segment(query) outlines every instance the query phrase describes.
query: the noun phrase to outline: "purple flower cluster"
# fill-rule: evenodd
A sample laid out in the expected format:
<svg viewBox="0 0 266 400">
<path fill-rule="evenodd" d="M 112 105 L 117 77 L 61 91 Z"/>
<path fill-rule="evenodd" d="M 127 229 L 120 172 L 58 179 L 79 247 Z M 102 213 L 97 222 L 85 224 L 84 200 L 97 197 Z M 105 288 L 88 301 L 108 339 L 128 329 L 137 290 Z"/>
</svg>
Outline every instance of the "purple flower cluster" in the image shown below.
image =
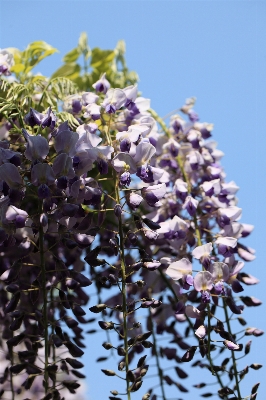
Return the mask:
<svg viewBox="0 0 266 400">
<path fill-rule="evenodd" d="M 161 356 L 176 363 L 191 361 L 198 352 L 206 361 L 206 365 L 217 379 L 225 396 L 230 393 L 231 388 L 221 385 L 220 369 L 214 366 L 211 353 L 219 350 L 210 343 L 213 332 L 221 336 L 225 348 L 233 352 L 242 350 L 243 346 L 232 333 L 227 308 L 234 314 L 240 315 L 246 306 L 258 306 L 261 302 L 254 297 L 242 296 L 237 305 L 234 295 L 243 292 L 243 284 L 252 285 L 259 282 L 254 276 L 242 271 L 245 263 L 254 260 L 254 250 L 241 243 L 251 232 L 254 226 L 239 222 L 242 210 L 237 207 L 236 194 L 239 188 L 234 182 L 226 182 L 226 176 L 220 162 L 223 154 L 211 139 L 212 124 L 200 122 L 194 108 L 195 99 L 188 99 L 180 111 L 189 118 L 178 115 L 171 116 L 169 127 L 150 108 L 150 100 L 138 96 L 137 85 L 120 88 L 111 88 L 105 74 L 93 85 L 95 91 L 73 94 L 65 99 L 64 110 L 74 115 L 80 125 L 75 129 L 58 119 L 56 110 L 29 108 L 16 125 L 21 134 L 11 131 L 9 140 L 0 140 L 0 239 L 1 311 L 0 315 L 4 353 L 9 362 L 2 378 L 3 390 L 23 390 L 23 395 L 30 395 L 40 376 L 44 380 L 42 399 L 62 399 L 58 385 L 75 394 L 79 384 L 76 379 L 85 377 L 77 370 L 84 365 L 76 359 L 84 354 L 83 324 L 92 322 L 85 311 L 90 299 L 90 293 L 86 288 L 93 284 L 100 300 L 90 307 L 90 311 L 101 316 L 98 322 L 100 329 L 114 332 L 114 343 L 104 342 L 105 350 L 115 349 L 121 358 L 117 369 L 126 374 L 126 394 L 139 390 L 148 368 L 144 356 L 138 356 L 150 347 L 155 358 L 164 400 L 164 384 L 175 384 L 180 391 L 187 392 L 188 388 L 163 373 L 159 363 Z M 171 347 L 161 347 L 159 352 L 155 337 L 165 333 L 171 336 Z M 148 333 L 144 331 L 138 320 L 138 309 L 146 309 Z M 12 61 L 2 52 L 2 73 L 6 74 Z M 248 328 L 244 334 L 258 336 L 264 333 L 257 328 Z M 238 379 L 234 354 L 230 374 Z M 190 346 L 187 341 L 190 332 L 195 337 L 197 345 Z M 152 389 L 142 398 L 156 400 L 156 395 Z M 183 369 L 176 367 L 178 377 L 183 380 L 187 375 Z M 24 378 L 21 388 L 13 376 L 17 374 Z M 106 376 L 115 376 L 114 370 L 102 369 Z M 177 346 L 186 352 L 181 358 L 176 354 Z M 216 312 L 218 305 L 224 312 L 223 316 Z M 138 357 L 137 366 L 133 367 L 134 357 Z M 180 333 L 188 321 L 185 334 Z M 241 392 L 237 380 L 237 396 Z M 112 294 L 105 296 L 110 288 Z"/>
</svg>

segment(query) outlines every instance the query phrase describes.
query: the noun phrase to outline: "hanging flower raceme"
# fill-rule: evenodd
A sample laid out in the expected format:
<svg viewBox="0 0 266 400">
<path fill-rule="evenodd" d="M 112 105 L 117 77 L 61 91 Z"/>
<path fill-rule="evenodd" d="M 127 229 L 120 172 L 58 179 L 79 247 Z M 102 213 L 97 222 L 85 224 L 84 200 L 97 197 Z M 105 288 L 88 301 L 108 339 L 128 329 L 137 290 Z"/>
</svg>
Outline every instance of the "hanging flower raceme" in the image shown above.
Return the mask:
<svg viewBox="0 0 266 400">
<path fill-rule="evenodd" d="M 244 271 L 244 264 L 241 260 L 250 261 L 255 258 L 254 250 L 241 243 L 252 231 L 254 226 L 240 222 L 242 209 L 238 208 L 236 194 L 239 188 L 234 181 L 228 182 L 221 163 L 223 154 L 211 138 L 213 125 L 200 121 L 195 109 L 195 98 L 189 98 L 179 111 L 184 115 L 172 115 L 168 125 L 151 108 L 150 100 L 139 96 L 137 86 L 125 67 L 121 42 L 114 52 L 104 53 L 105 65 L 112 62 L 112 67 L 95 82 L 89 92 L 84 86 L 102 70 L 98 56 L 101 50 L 92 51 L 93 64 L 100 66 L 84 79 L 77 78 L 79 89 L 67 78 L 33 78 L 24 101 L 12 100 L 18 108 L 15 113 L 7 107 L 1 118 L 0 141 L 0 294 L 2 309 L 0 316 L 2 331 L 1 352 L 7 370 L 0 377 L 5 392 L 33 399 L 35 390 L 41 399 L 66 398 L 65 390 L 75 395 L 83 375 L 77 370 L 84 366 L 78 359 L 85 351 L 83 324 L 94 324 L 108 335 L 108 341 L 103 342 L 103 349 L 122 358 L 117 365 L 126 387 L 111 392 L 113 400 L 121 392 L 129 396 L 139 389 L 148 370 L 148 359 L 155 356 L 160 385 L 174 385 L 185 394 L 189 389 L 176 381 L 169 368 L 169 376 L 163 373 L 159 362 L 175 363 L 175 371 L 180 379 L 188 377 L 183 366 L 199 353 L 205 360 L 194 362 L 194 366 L 207 367 L 218 381 L 230 370 L 230 386 L 219 388 L 219 396 L 236 395 L 243 398 L 237 391 L 245 372 L 238 369 L 231 352 L 242 351 L 241 333 L 233 333 L 231 313 L 236 314 L 241 325 L 246 322 L 239 316 L 245 308 L 259 306 L 262 302 L 254 296 L 242 295 L 245 285 L 257 285 L 258 279 Z M 12 57 L 5 51 L 0 51 L 0 74 L 8 75 L 12 67 Z M 214 362 L 214 357 L 219 357 L 221 346 L 214 335 L 219 335 L 227 353 L 225 361 Z M 246 328 L 245 335 L 261 336 L 264 332 L 257 328 Z M 77 52 L 87 58 L 89 50 L 81 39 Z M 154 388 L 142 396 L 143 400 L 158 396 Z M 106 376 L 116 376 L 115 368 L 102 370 Z M 101 357 L 108 369 L 113 357 Z M 92 325 L 87 329 L 88 335 L 96 331 Z M 118 60 L 124 70 L 114 69 Z M 251 344 L 247 342 L 244 352 L 248 353 Z M 166 398 L 166 388 L 162 387 L 162 397 Z M 159 348 L 157 335 L 163 335 Z M 180 357 L 178 347 L 185 352 Z M 191 346 L 191 331 L 194 338 Z"/>
</svg>

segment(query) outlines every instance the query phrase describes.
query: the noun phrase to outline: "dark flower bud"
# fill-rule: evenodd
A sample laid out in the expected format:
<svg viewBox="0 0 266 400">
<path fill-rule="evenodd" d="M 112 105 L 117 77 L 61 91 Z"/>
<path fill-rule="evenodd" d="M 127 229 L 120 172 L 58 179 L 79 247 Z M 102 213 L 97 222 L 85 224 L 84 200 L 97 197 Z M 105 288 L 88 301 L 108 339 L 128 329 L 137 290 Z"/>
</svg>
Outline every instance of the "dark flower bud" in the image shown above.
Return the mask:
<svg viewBox="0 0 266 400">
<path fill-rule="evenodd" d="M 57 335 L 53 334 L 52 337 L 53 342 L 54 344 L 57 348 L 61 346 L 63 343 L 62 339 Z"/>
<path fill-rule="evenodd" d="M 101 345 L 107 350 L 109 350 L 113 348 L 113 345 L 111 343 L 105 342 Z"/>
<path fill-rule="evenodd" d="M 151 220 L 147 218 L 143 218 L 144 223 L 151 229 L 154 230 L 160 229 L 161 227 L 158 223 L 154 222 Z"/>
<path fill-rule="evenodd" d="M 117 374 L 115 372 L 111 370 L 101 369 L 101 370 L 105 375 L 110 376 L 114 376 Z"/>
<path fill-rule="evenodd" d="M 62 176 L 58 178 L 57 181 L 57 187 L 62 190 L 65 190 L 67 188 L 68 184 L 68 178 L 66 176 Z"/>
<path fill-rule="evenodd" d="M 10 371 L 15 374 L 18 374 L 24 370 L 22 369 L 25 369 L 27 365 L 26 363 L 22 363 L 20 364 L 14 365 L 10 367 Z"/>
<path fill-rule="evenodd" d="M 95 306 L 89 308 L 90 311 L 94 313 L 99 313 L 106 309 L 107 305 L 105 304 L 99 304 Z"/>
<path fill-rule="evenodd" d="M 73 328 L 78 326 L 78 322 L 74 319 L 70 317 L 65 317 L 64 320 L 67 326 L 71 329 L 73 329 Z"/>
<path fill-rule="evenodd" d="M 121 361 L 118 365 L 118 370 L 121 371 L 123 370 L 125 366 L 125 362 Z"/>
<path fill-rule="evenodd" d="M 84 363 L 83 365 L 80 361 L 74 359 L 68 358 L 66 358 L 65 361 L 72 367 L 76 369 L 79 369 L 84 367 Z"/>
<path fill-rule="evenodd" d="M 75 316 L 82 316 L 86 315 L 86 313 L 79 305 L 75 305 L 72 310 Z"/>
<path fill-rule="evenodd" d="M 12 283 L 6 287 L 6 291 L 11 292 L 9 293 L 14 293 L 18 291 L 19 289 L 19 285 L 14 283 Z"/>
<path fill-rule="evenodd" d="M 112 322 L 98 321 L 98 323 L 101 328 L 101 329 L 105 330 L 109 330 L 114 328 L 114 323 Z"/>
<path fill-rule="evenodd" d="M 126 379 L 131 382 L 135 382 L 136 378 L 134 373 L 130 370 L 129 370 L 126 375 Z"/>
<path fill-rule="evenodd" d="M 108 172 L 108 165 L 107 161 L 106 161 L 103 159 L 99 159 L 97 163 L 98 169 L 100 174 L 102 175 L 106 175 Z"/>
<path fill-rule="evenodd" d="M 197 346 L 192 346 L 188 351 L 184 354 L 182 358 L 181 357 L 182 362 L 188 362 L 192 360 L 197 349 Z"/>
<path fill-rule="evenodd" d="M 119 217 L 120 219 L 120 217 L 122 213 L 122 208 L 120 204 L 116 204 L 114 207 L 114 213 L 118 219 Z"/>
<path fill-rule="evenodd" d="M 126 354 L 126 353 L 125 349 L 121 346 L 120 345 L 117 349 L 117 352 L 119 356 L 125 356 Z"/>
<path fill-rule="evenodd" d="M 136 244 L 138 239 L 137 235 L 133 232 L 132 231 L 128 231 L 127 236 L 131 244 L 134 245 Z"/>
<path fill-rule="evenodd" d="M 11 347 L 16 346 L 24 339 L 25 335 L 26 334 L 22 333 L 18 335 L 11 338 L 12 339 L 7 340 L 7 345 Z"/>
<path fill-rule="evenodd" d="M 9 328 L 12 332 L 16 331 L 20 328 L 24 318 L 24 313 L 18 318 L 14 319 L 11 323 Z"/>
<path fill-rule="evenodd" d="M 38 197 L 41 199 L 45 199 L 50 197 L 51 193 L 49 187 L 45 184 L 41 184 L 38 188 Z"/>
<path fill-rule="evenodd" d="M 4 311 L 6 314 L 11 312 L 15 310 L 17 306 L 20 299 L 20 292 L 15 293 L 14 295 L 5 308 Z"/>
<path fill-rule="evenodd" d="M 65 343 L 65 345 L 68 349 L 70 354 L 71 354 L 72 357 L 81 357 L 84 353 L 79 347 L 74 344 L 70 342 L 66 342 L 68 343 Z"/>
<path fill-rule="evenodd" d="M 92 283 L 92 281 L 88 278 L 82 274 L 80 273 L 74 273 L 74 277 L 76 281 L 80 284 L 80 287 L 87 287 L 91 285 Z M 73 275 L 73 272 L 72 273 Z"/>
</svg>

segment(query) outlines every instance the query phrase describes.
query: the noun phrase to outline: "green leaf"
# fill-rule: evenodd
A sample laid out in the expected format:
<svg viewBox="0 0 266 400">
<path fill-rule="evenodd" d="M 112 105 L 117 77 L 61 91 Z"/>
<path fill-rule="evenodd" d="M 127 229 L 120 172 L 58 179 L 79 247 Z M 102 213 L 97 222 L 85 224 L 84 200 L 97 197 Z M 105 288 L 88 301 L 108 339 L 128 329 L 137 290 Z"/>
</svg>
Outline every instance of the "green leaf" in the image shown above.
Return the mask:
<svg viewBox="0 0 266 400">
<path fill-rule="evenodd" d="M 71 79 L 75 79 L 72 77 L 78 76 L 80 71 L 80 66 L 75 63 L 67 63 L 69 64 L 65 64 L 54 72 L 54 73 L 51 77 L 51 78 L 60 77 L 71 77 Z"/>
<path fill-rule="evenodd" d="M 29 44 L 25 51 L 22 52 L 21 62 L 25 65 L 25 73 L 27 73 L 42 60 L 58 51 L 58 50 L 53 47 L 45 42 L 43 41 L 37 41 Z"/>
<path fill-rule="evenodd" d="M 78 48 L 80 47 L 76 48 L 75 48 L 68 52 L 63 58 L 63 60 L 66 64 L 75 62 L 79 57 L 81 53 L 80 49 Z"/>
<path fill-rule="evenodd" d="M 115 52 L 111 50 L 102 50 L 99 48 L 95 48 L 92 50 L 91 65 L 92 67 L 97 69 L 101 72 L 104 68 L 105 70 L 105 66 L 109 64 L 110 65 L 114 59 L 115 55 Z"/>
<path fill-rule="evenodd" d="M 25 67 L 25 65 L 20 63 L 18 64 L 16 64 L 11 67 L 11 72 L 14 72 L 15 74 L 19 74 L 19 73 L 24 71 Z"/>
</svg>

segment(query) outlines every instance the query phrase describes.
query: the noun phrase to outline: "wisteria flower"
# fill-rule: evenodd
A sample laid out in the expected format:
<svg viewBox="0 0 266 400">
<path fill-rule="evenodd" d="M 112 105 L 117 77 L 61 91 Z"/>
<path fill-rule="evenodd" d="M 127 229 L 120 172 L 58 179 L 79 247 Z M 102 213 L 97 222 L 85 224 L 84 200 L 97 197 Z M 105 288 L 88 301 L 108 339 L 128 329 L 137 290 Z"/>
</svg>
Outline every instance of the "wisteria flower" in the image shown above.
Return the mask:
<svg viewBox="0 0 266 400">
<path fill-rule="evenodd" d="M 115 113 L 118 110 L 125 105 L 126 101 L 126 96 L 122 89 L 114 89 L 112 88 L 107 91 L 106 96 L 102 104 L 102 107 L 105 108 L 105 112 L 111 114 Z"/>
<path fill-rule="evenodd" d="M 236 238 L 228 237 L 220 237 L 215 241 L 216 245 L 218 245 L 218 252 L 225 257 L 229 257 L 232 255 L 237 244 L 237 240 Z"/>
<path fill-rule="evenodd" d="M 194 216 L 196 212 L 197 207 L 199 202 L 191 196 L 187 196 L 183 205 L 183 209 L 186 209 L 188 213 L 192 216 Z"/>
<path fill-rule="evenodd" d="M 33 161 L 45 159 L 49 152 L 49 145 L 46 139 L 40 135 L 35 136 L 31 135 L 24 129 L 22 131 L 24 137 L 27 142 L 26 149 L 24 153 L 25 157 L 31 161 Z"/>
<path fill-rule="evenodd" d="M 106 93 L 110 87 L 110 83 L 109 82 L 106 78 L 106 73 L 104 73 L 99 80 L 95 82 L 92 86 L 96 91 L 102 93 L 106 94 Z"/>
<path fill-rule="evenodd" d="M 210 255 L 212 251 L 213 248 L 212 243 L 207 243 L 207 244 L 200 246 L 196 247 L 192 252 L 193 257 L 200 260 L 200 261 L 204 267 L 204 268 L 209 269 L 210 263 Z"/>
<path fill-rule="evenodd" d="M 159 185 L 148 186 L 150 187 L 143 188 L 141 192 L 143 197 L 150 206 L 155 207 L 153 206 L 158 206 L 160 205 L 159 201 L 165 196 L 166 192 L 166 185 L 164 184 L 157 184 Z"/>
</svg>

